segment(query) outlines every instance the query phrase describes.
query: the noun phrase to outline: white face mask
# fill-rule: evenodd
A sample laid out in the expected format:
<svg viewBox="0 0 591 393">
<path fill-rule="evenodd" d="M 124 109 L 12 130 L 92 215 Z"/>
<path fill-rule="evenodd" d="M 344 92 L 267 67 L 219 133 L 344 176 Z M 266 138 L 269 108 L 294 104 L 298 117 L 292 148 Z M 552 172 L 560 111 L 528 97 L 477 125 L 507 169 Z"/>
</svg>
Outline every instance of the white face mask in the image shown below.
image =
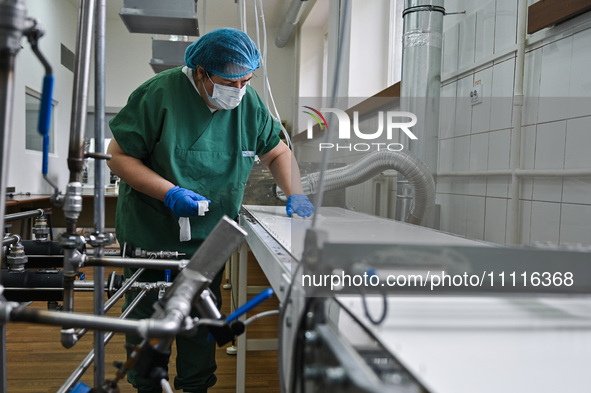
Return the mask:
<svg viewBox="0 0 591 393">
<path fill-rule="evenodd" d="M 212 96 L 208 95 L 206 88 L 205 90 L 208 98 L 212 105 L 219 108 L 226 110 L 230 110 L 236 108 L 240 104 L 241 100 L 244 95 L 246 91 L 246 84 L 241 89 L 217 84 L 212 81 L 208 74 L 207 75 L 209 79 L 213 85 L 213 92 Z"/>
</svg>

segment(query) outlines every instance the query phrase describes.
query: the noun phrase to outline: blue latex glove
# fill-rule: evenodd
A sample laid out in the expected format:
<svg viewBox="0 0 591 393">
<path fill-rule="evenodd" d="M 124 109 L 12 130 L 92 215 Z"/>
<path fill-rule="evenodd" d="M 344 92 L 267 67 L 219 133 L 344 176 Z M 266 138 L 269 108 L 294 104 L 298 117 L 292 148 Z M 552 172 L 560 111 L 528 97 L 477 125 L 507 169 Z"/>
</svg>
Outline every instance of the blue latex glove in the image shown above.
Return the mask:
<svg viewBox="0 0 591 393">
<path fill-rule="evenodd" d="M 177 217 L 184 217 L 197 216 L 199 211 L 198 201 L 207 201 L 211 203 L 208 199 L 190 190 L 189 190 L 175 186 L 166 193 L 164 204 L 171 209 Z"/>
<path fill-rule="evenodd" d="M 311 216 L 314 211 L 314 207 L 306 195 L 298 194 L 293 194 L 288 198 L 286 208 L 287 215 L 291 217 L 294 212 L 301 217 L 307 217 Z"/>
</svg>

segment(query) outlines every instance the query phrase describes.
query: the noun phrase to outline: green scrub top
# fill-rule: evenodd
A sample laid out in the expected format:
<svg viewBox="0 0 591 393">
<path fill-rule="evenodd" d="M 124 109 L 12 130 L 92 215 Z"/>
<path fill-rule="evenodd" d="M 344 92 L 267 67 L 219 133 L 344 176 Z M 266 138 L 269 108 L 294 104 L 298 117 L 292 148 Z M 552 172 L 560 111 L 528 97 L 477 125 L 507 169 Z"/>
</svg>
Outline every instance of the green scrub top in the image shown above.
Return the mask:
<svg viewBox="0 0 591 393">
<path fill-rule="evenodd" d="M 190 217 L 192 240 L 180 243 L 178 218 L 163 202 L 136 191 L 123 181 L 120 185 L 116 216 L 116 229 L 118 240 L 148 250 L 175 250 L 192 255 L 222 217 L 226 215 L 233 219 L 238 215 L 246 183 L 253 166 L 255 155 L 262 155 L 273 149 L 279 142 L 280 124 L 272 118 L 255 90 L 249 86 L 239 106 L 232 110 L 219 110 L 212 113 L 188 78 L 180 67 L 162 72 L 143 84 L 131 94 L 126 105 L 109 123 L 115 139 L 126 154 L 139 159 L 147 166 L 166 179 L 183 188 L 190 189 L 210 200 L 209 211 L 203 216 Z"/>
</svg>

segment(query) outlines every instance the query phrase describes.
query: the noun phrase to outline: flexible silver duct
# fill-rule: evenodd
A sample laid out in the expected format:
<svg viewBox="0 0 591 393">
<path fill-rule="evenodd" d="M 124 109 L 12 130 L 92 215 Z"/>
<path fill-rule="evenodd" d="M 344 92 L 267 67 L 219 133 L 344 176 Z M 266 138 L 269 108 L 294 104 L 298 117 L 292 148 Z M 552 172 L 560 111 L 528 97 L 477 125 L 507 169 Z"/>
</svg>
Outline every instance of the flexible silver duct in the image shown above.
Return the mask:
<svg viewBox="0 0 591 393">
<path fill-rule="evenodd" d="M 422 221 L 427 210 L 434 204 L 435 196 L 435 183 L 428 167 L 419 159 L 402 151 L 392 151 L 385 150 L 374 152 L 354 163 L 341 168 L 326 171 L 325 176 L 324 191 L 340 189 L 361 183 L 375 176 L 385 170 L 392 169 L 397 171 L 407 179 L 413 192 L 414 202 L 409 214 L 406 218 L 407 222 L 419 225 Z M 317 194 L 320 175 L 320 171 L 302 177 L 302 183 L 305 195 Z"/>
</svg>

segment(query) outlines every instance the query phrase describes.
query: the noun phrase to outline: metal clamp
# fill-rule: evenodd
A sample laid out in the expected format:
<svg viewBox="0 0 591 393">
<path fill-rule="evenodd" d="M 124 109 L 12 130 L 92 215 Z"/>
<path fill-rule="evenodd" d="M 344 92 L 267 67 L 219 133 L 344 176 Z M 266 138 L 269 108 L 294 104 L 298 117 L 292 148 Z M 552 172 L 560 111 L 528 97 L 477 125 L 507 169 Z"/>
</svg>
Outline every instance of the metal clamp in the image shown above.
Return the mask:
<svg viewBox="0 0 591 393">
<path fill-rule="evenodd" d="M 422 5 L 420 6 L 416 6 L 408 8 L 404 10 L 402 16 L 403 18 L 408 14 L 416 12 L 440 12 L 444 14 L 445 16 L 445 13 L 446 15 L 445 8 L 440 6 L 426 5 Z"/>
</svg>

